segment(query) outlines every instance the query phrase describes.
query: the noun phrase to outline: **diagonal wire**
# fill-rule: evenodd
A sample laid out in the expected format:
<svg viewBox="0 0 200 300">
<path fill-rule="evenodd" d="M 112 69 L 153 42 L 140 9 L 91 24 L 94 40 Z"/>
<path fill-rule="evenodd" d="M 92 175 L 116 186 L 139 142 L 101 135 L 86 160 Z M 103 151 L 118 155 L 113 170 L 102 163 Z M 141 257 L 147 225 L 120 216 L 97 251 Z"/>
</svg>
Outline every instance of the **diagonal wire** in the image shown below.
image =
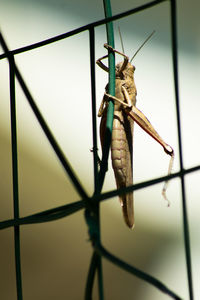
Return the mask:
<svg viewBox="0 0 200 300">
<path fill-rule="evenodd" d="M 55 152 L 63 167 L 69 176 L 80 195 L 82 197 L 86 199 L 88 198 L 88 196 L 86 192 L 78 180 L 64 154 L 57 143 L 47 124 L 37 106 L 29 90 L 28 89 L 26 84 L 22 77 L 20 72 L 15 63 L 13 63 L 13 65 L 15 72 L 16 76 L 27 99 L 35 115 L 45 134 L 47 138 Z M 4 50 L 6 53 L 10 53 L 5 41 L 1 33 L 0 34 L 0 41 Z"/>
<path fill-rule="evenodd" d="M 97 251 L 97 252 L 110 261 L 114 264 L 127 271 L 132 274 L 136 275 L 139 278 L 149 283 L 157 288 L 161 291 L 166 294 L 172 298 L 176 300 L 181 300 L 181 298 L 177 295 L 159 280 L 153 277 L 129 264 L 128 264 L 117 257 L 110 253 L 101 245 L 95 244 L 95 248 Z"/>
</svg>

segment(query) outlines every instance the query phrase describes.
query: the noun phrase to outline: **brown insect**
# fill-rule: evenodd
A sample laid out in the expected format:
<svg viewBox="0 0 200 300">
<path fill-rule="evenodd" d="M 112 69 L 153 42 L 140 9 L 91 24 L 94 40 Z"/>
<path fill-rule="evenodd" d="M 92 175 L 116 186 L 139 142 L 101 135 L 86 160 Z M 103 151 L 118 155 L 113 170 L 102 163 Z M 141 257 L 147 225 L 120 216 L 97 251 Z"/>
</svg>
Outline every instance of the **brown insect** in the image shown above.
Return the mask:
<svg viewBox="0 0 200 300">
<path fill-rule="evenodd" d="M 101 117 L 100 133 L 101 144 L 103 148 L 108 105 L 110 99 L 114 101 L 114 114 L 112 135 L 111 148 L 111 152 L 112 164 L 115 176 L 117 188 L 127 187 L 133 184 L 133 177 L 132 173 L 133 167 L 133 129 L 134 121 L 140 126 L 159 143 L 163 146 L 165 152 L 171 156 L 171 159 L 168 174 L 172 173 L 171 172 L 174 153 L 172 147 L 165 143 L 146 117 L 140 110 L 136 108 L 136 95 L 137 93 L 134 81 L 134 75 L 135 67 L 130 63 L 136 54 L 146 41 L 151 37 L 152 33 L 135 54 L 129 63 L 129 58 L 125 54 L 120 52 L 105 43 L 104 47 L 109 50 L 121 55 L 124 57 L 124 61 L 117 64 L 115 69 L 116 75 L 116 79 L 115 96 L 108 94 L 108 84 L 107 84 L 102 102 L 99 109 L 98 116 Z M 119 197 L 125 221 L 129 228 L 134 228 L 134 222 L 133 191 L 120 196 Z M 109 68 L 101 62 L 101 61 L 109 56 L 107 54 L 96 61 L 96 62 L 101 68 L 107 72 L 109 72 Z M 163 196 L 167 199 L 165 194 L 167 185 L 166 182 L 163 189 Z"/>
</svg>

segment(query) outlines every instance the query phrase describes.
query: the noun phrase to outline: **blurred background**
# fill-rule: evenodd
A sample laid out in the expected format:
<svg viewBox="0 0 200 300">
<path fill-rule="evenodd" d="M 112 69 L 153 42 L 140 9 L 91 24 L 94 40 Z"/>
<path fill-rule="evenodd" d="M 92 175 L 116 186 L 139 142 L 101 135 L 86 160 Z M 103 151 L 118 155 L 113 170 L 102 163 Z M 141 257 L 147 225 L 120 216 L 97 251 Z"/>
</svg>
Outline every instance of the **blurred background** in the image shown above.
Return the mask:
<svg viewBox="0 0 200 300">
<path fill-rule="evenodd" d="M 91 196 L 93 189 L 93 159 L 91 151 L 92 145 L 91 100 L 88 32 L 84 32 L 56 43 L 15 56 L 17 64 L 37 104 L 74 170 L 82 184 Z M 124 223 L 120 206 L 117 197 L 101 203 L 102 242 L 107 249 L 127 262 L 158 278 L 185 300 L 189 299 L 184 251 L 182 209 L 179 178 L 170 182 L 167 192 L 171 205 L 168 207 L 161 194 L 163 183 L 135 192 L 135 213 L 136 225 L 134 230 L 129 230 Z M 21 226 L 22 279 L 24 300 L 83 299 L 85 284 L 92 250 L 83 213 L 79 212 L 61 220 L 42 224 Z M 121 51 L 118 30 L 120 25 L 126 54 L 131 57 L 149 34 L 154 30 L 157 32 L 133 60 L 136 67 L 135 78 L 138 93 L 137 98 L 137 107 L 142 110 L 166 142 L 175 149 L 174 173 L 179 170 L 179 165 L 171 48 L 170 23 L 170 8 L 167 2 L 148 10 L 114 22 L 115 34 L 115 47 Z M 16 80 L 19 172 L 20 217 L 75 201 L 81 200 L 56 157 L 31 110 Z M 11 50 L 40 41 L 104 18 L 103 2 L 99 0 L 91 1 L 69 0 L 0 0 L 0 28 Z M 185 169 L 200 164 L 199 121 L 200 104 L 198 100 L 200 36 L 199 15 L 200 4 L 196 0 L 178 2 L 178 37 L 180 98 L 184 163 Z M 8 63 L 6 59 L 0 61 L 0 221 L 13 217 L 9 96 Z M 103 267 L 105 294 L 105 299 L 145 299 L 164 300 L 169 298 L 150 285 L 129 274 L 103 259 Z M 134 137 L 134 183 L 166 175 L 169 159 L 160 146 L 135 124 Z M 199 278 L 200 274 L 199 185 L 200 176 L 197 172 L 186 176 L 186 190 L 191 240 L 193 276 L 195 300 L 200 298 Z M 13 228 L 0 231 L 0 298 L 4 300 L 16 299 Z M 97 110 L 100 104 L 108 78 L 106 73 L 96 66 Z M 106 54 L 103 45 L 106 41 L 105 25 L 95 29 L 96 59 Z M 113 15 L 140 5 L 146 1 L 111 0 Z M 115 188 L 115 181 L 110 163 L 103 190 L 108 191 Z M 98 299 L 96 290 L 93 299 Z"/>
</svg>

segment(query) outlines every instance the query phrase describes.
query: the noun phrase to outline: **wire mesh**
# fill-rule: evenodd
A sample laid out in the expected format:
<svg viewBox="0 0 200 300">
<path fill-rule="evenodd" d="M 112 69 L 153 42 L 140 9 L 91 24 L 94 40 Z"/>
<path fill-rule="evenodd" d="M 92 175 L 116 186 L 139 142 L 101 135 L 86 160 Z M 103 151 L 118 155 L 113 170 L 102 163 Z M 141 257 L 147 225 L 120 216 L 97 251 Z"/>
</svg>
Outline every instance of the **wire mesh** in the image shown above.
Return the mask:
<svg viewBox="0 0 200 300">
<path fill-rule="evenodd" d="M 15 247 L 16 280 L 17 286 L 17 300 L 23 300 L 23 293 L 20 255 L 20 225 L 47 222 L 62 218 L 74 213 L 85 208 L 85 216 L 88 227 L 90 239 L 93 247 L 93 252 L 89 269 L 85 292 L 85 299 L 92 299 L 92 294 L 95 274 L 98 273 L 98 279 L 99 299 L 104 299 L 102 267 L 101 258 L 103 257 L 127 271 L 148 282 L 173 299 L 182 299 L 164 284 L 155 278 L 126 263 L 107 251 L 101 243 L 100 232 L 100 219 L 99 206 L 101 201 L 106 200 L 114 196 L 133 191 L 165 181 L 166 179 L 171 180 L 178 177 L 181 179 L 182 203 L 183 210 L 184 232 L 185 249 L 190 300 L 193 299 L 191 260 L 189 232 L 185 192 L 185 175 L 192 172 L 199 170 L 200 166 L 196 166 L 192 168 L 184 169 L 183 164 L 180 111 L 179 100 L 177 50 L 176 7 L 176 1 L 172 0 L 156 0 L 112 17 L 110 1 L 104 0 L 105 19 L 86 25 L 71 31 L 49 39 L 27 46 L 14 50 L 9 50 L 4 38 L 0 33 L 0 42 L 5 53 L 0 55 L 0 59 L 7 58 L 9 62 L 10 78 L 10 99 L 11 121 L 12 152 L 13 174 L 13 186 L 14 218 L 0 222 L 0 229 L 4 229 L 10 227 L 14 227 Z M 179 149 L 180 165 L 180 171 L 168 176 L 161 177 L 134 185 L 129 187 L 102 193 L 101 192 L 106 171 L 111 138 L 113 114 L 113 105 L 110 101 L 110 116 L 108 119 L 105 149 L 103 149 L 103 155 L 101 167 L 98 173 L 97 135 L 96 114 L 95 65 L 95 28 L 103 24 L 107 25 L 107 43 L 114 47 L 114 36 L 111 22 L 132 14 L 137 13 L 166 1 L 170 2 L 171 12 L 172 46 L 173 65 L 176 106 Z M 15 62 L 15 55 L 41 47 L 56 42 L 87 30 L 89 31 L 90 49 L 90 61 L 92 101 L 93 139 L 94 175 L 94 183 L 95 189 L 92 197 L 89 197 L 83 186 L 80 183 L 68 161 L 53 135 L 45 120 L 37 106 Z M 15 87 L 15 77 L 16 77 L 40 125 L 66 173 L 70 177 L 73 184 L 80 196 L 81 200 L 74 203 L 61 206 L 24 217 L 20 219 L 19 212 L 18 178 L 17 136 L 16 127 Z M 113 53 L 109 53 L 109 93 L 114 95 L 115 89 L 115 61 Z"/>
</svg>

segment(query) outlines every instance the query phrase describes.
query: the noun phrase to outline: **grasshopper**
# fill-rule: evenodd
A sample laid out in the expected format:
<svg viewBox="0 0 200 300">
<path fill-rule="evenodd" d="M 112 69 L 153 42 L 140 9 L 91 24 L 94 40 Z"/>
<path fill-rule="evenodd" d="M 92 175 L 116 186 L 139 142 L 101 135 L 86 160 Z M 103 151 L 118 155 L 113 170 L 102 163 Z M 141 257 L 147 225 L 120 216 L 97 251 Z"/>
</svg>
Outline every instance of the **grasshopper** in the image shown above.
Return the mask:
<svg viewBox="0 0 200 300">
<path fill-rule="evenodd" d="M 117 188 L 127 187 L 133 184 L 133 154 L 133 131 L 134 121 L 160 144 L 161 144 L 165 152 L 171 156 L 171 159 L 168 172 L 169 175 L 171 172 L 174 155 L 173 148 L 166 143 L 164 141 L 153 127 L 148 119 L 140 110 L 136 108 L 136 98 L 137 92 L 134 80 L 134 75 L 135 67 L 131 64 L 132 58 L 129 63 L 129 57 L 123 53 L 118 51 L 107 44 L 103 44 L 107 50 L 112 51 L 124 57 L 124 61 L 117 64 L 115 68 L 116 78 L 115 96 L 108 94 L 108 83 L 106 86 L 104 96 L 99 109 L 98 117 L 101 117 L 100 130 L 100 135 L 101 145 L 103 149 L 105 128 L 106 124 L 107 112 L 109 100 L 114 100 L 114 114 L 111 147 L 111 153 L 112 165 L 115 176 Z M 134 222 L 133 191 L 119 196 L 120 204 L 121 204 L 125 222 L 129 228 L 134 228 Z M 109 56 L 107 54 L 96 61 L 97 65 L 107 72 L 109 72 L 109 68 L 101 61 Z M 167 199 L 165 194 L 167 185 L 166 181 L 162 192 L 165 199 Z M 147 39 L 140 48 L 141 48 L 150 37 Z M 136 55 L 137 51 L 133 57 Z"/>
</svg>

